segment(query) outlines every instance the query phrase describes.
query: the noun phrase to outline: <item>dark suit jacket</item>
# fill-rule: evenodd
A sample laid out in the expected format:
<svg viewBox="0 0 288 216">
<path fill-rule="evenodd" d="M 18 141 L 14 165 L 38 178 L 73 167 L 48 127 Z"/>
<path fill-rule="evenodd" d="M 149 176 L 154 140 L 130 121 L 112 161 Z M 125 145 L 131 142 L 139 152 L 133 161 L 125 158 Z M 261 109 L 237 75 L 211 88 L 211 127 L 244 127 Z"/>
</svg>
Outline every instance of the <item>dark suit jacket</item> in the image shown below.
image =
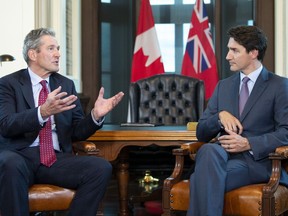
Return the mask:
<svg viewBox="0 0 288 216">
<path fill-rule="evenodd" d="M 39 124 L 37 113 L 34 102 L 31 82 L 28 69 L 24 69 L 1 78 L 0 81 L 0 149 L 15 149 L 19 150 L 27 147 L 32 144 L 38 135 L 41 128 Z M 95 124 L 90 114 L 84 117 L 80 101 L 79 99 L 75 102 L 76 106 L 74 109 L 55 115 L 55 121 L 60 147 L 63 152 L 72 152 L 72 148 L 71 144 L 73 141 L 84 140 L 93 134 L 100 127 Z M 72 94 L 77 95 L 73 81 L 57 73 L 55 73 L 50 76 L 50 87 L 52 91 L 62 85 L 62 91 L 68 92 L 68 96 Z"/>
<path fill-rule="evenodd" d="M 222 134 L 224 133 L 218 121 L 218 115 L 221 110 L 226 110 L 239 119 L 244 128 L 242 136 L 248 138 L 250 144 L 253 152 L 253 157 L 247 157 L 247 160 L 251 160 L 251 163 L 247 161 L 251 175 L 255 175 L 257 180 L 257 174 L 264 172 L 260 175 L 269 175 L 271 163 L 268 158 L 269 153 L 273 152 L 278 147 L 288 145 L 288 79 L 276 75 L 263 68 L 259 76 L 249 97 L 241 117 L 239 117 L 238 99 L 239 95 L 240 74 L 238 73 L 230 77 L 219 82 L 208 104 L 207 108 L 200 119 L 197 129 L 197 137 L 199 141 L 209 142 L 212 138 L 216 137 L 218 133 Z M 288 178 L 286 173 L 282 175 L 282 183 L 288 184 Z"/>
</svg>

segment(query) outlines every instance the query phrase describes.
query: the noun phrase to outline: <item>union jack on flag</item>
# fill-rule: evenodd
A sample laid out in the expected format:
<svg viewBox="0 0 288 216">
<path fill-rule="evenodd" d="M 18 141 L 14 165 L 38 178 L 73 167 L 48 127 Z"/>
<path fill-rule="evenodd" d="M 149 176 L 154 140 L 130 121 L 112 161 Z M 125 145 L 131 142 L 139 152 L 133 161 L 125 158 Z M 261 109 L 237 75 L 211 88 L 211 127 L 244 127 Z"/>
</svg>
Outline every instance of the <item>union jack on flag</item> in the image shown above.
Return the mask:
<svg viewBox="0 0 288 216">
<path fill-rule="evenodd" d="M 212 38 L 210 32 L 208 16 L 206 12 L 205 5 L 202 0 L 197 0 L 193 10 L 188 38 L 182 64 L 182 70 L 180 74 L 193 77 L 200 79 L 204 81 L 205 88 L 205 92 L 206 100 L 210 98 L 218 81 L 218 77 L 217 66 Z"/>
</svg>

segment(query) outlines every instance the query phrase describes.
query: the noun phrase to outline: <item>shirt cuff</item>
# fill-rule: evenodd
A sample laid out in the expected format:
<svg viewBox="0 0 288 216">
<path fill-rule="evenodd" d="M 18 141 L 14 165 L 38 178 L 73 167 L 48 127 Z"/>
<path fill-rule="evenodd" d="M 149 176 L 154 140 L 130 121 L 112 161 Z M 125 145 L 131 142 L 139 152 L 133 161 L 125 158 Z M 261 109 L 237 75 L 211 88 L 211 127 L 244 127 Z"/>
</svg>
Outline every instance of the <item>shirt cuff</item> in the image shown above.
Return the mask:
<svg viewBox="0 0 288 216">
<path fill-rule="evenodd" d="M 91 112 L 91 116 L 93 120 L 93 121 L 97 126 L 101 126 L 103 123 L 105 119 L 105 117 L 103 117 L 99 120 L 96 120 L 93 115 L 93 113 L 92 115 L 93 109 Z"/>
<path fill-rule="evenodd" d="M 219 118 L 218 120 L 218 124 L 223 131 L 224 129 L 224 127 L 221 122 Z"/>
<path fill-rule="evenodd" d="M 48 117 L 45 121 L 42 117 L 40 111 L 40 105 L 37 110 L 37 112 L 39 124 L 43 127 L 48 120 L 49 119 Z"/>
</svg>

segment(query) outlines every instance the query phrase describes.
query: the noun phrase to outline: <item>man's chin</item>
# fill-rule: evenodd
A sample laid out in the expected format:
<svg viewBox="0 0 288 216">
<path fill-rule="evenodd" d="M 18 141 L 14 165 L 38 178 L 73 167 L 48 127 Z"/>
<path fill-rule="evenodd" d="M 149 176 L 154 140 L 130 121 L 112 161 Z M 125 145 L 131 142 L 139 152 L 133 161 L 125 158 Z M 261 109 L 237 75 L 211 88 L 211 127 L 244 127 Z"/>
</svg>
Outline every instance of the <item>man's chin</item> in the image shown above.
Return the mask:
<svg viewBox="0 0 288 216">
<path fill-rule="evenodd" d="M 59 67 L 55 67 L 57 68 L 52 68 L 51 71 L 53 73 L 57 73 L 59 71 Z"/>
<path fill-rule="evenodd" d="M 236 67 L 230 66 L 230 70 L 233 71 L 238 71 Z"/>
</svg>

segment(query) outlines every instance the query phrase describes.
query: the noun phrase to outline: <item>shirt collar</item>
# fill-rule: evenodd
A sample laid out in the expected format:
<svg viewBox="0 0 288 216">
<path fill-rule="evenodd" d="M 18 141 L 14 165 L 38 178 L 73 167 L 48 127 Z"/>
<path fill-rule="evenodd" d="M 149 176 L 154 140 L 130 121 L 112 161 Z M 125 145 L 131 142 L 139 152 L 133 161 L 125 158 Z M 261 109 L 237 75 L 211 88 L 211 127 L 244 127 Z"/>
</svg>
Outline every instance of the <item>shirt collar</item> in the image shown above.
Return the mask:
<svg viewBox="0 0 288 216">
<path fill-rule="evenodd" d="M 44 79 L 42 78 L 32 71 L 31 68 L 28 67 L 28 71 L 31 81 L 31 82 L 33 86 L 38 84 Z M 48 84 L 49 84 L 49 77 L 45 79 Z"/>
<path fill-rule="evenodd" d="M 263 68 L 263 67 L 262 63 L 261 66 L 254 71 L 252 72 L 248 75 L 246 76 L 254 83 L 255 83 Z M 240 74 L 240 80 L 242 80 L 246 75 L 242 72 Z"/>
</svg>

